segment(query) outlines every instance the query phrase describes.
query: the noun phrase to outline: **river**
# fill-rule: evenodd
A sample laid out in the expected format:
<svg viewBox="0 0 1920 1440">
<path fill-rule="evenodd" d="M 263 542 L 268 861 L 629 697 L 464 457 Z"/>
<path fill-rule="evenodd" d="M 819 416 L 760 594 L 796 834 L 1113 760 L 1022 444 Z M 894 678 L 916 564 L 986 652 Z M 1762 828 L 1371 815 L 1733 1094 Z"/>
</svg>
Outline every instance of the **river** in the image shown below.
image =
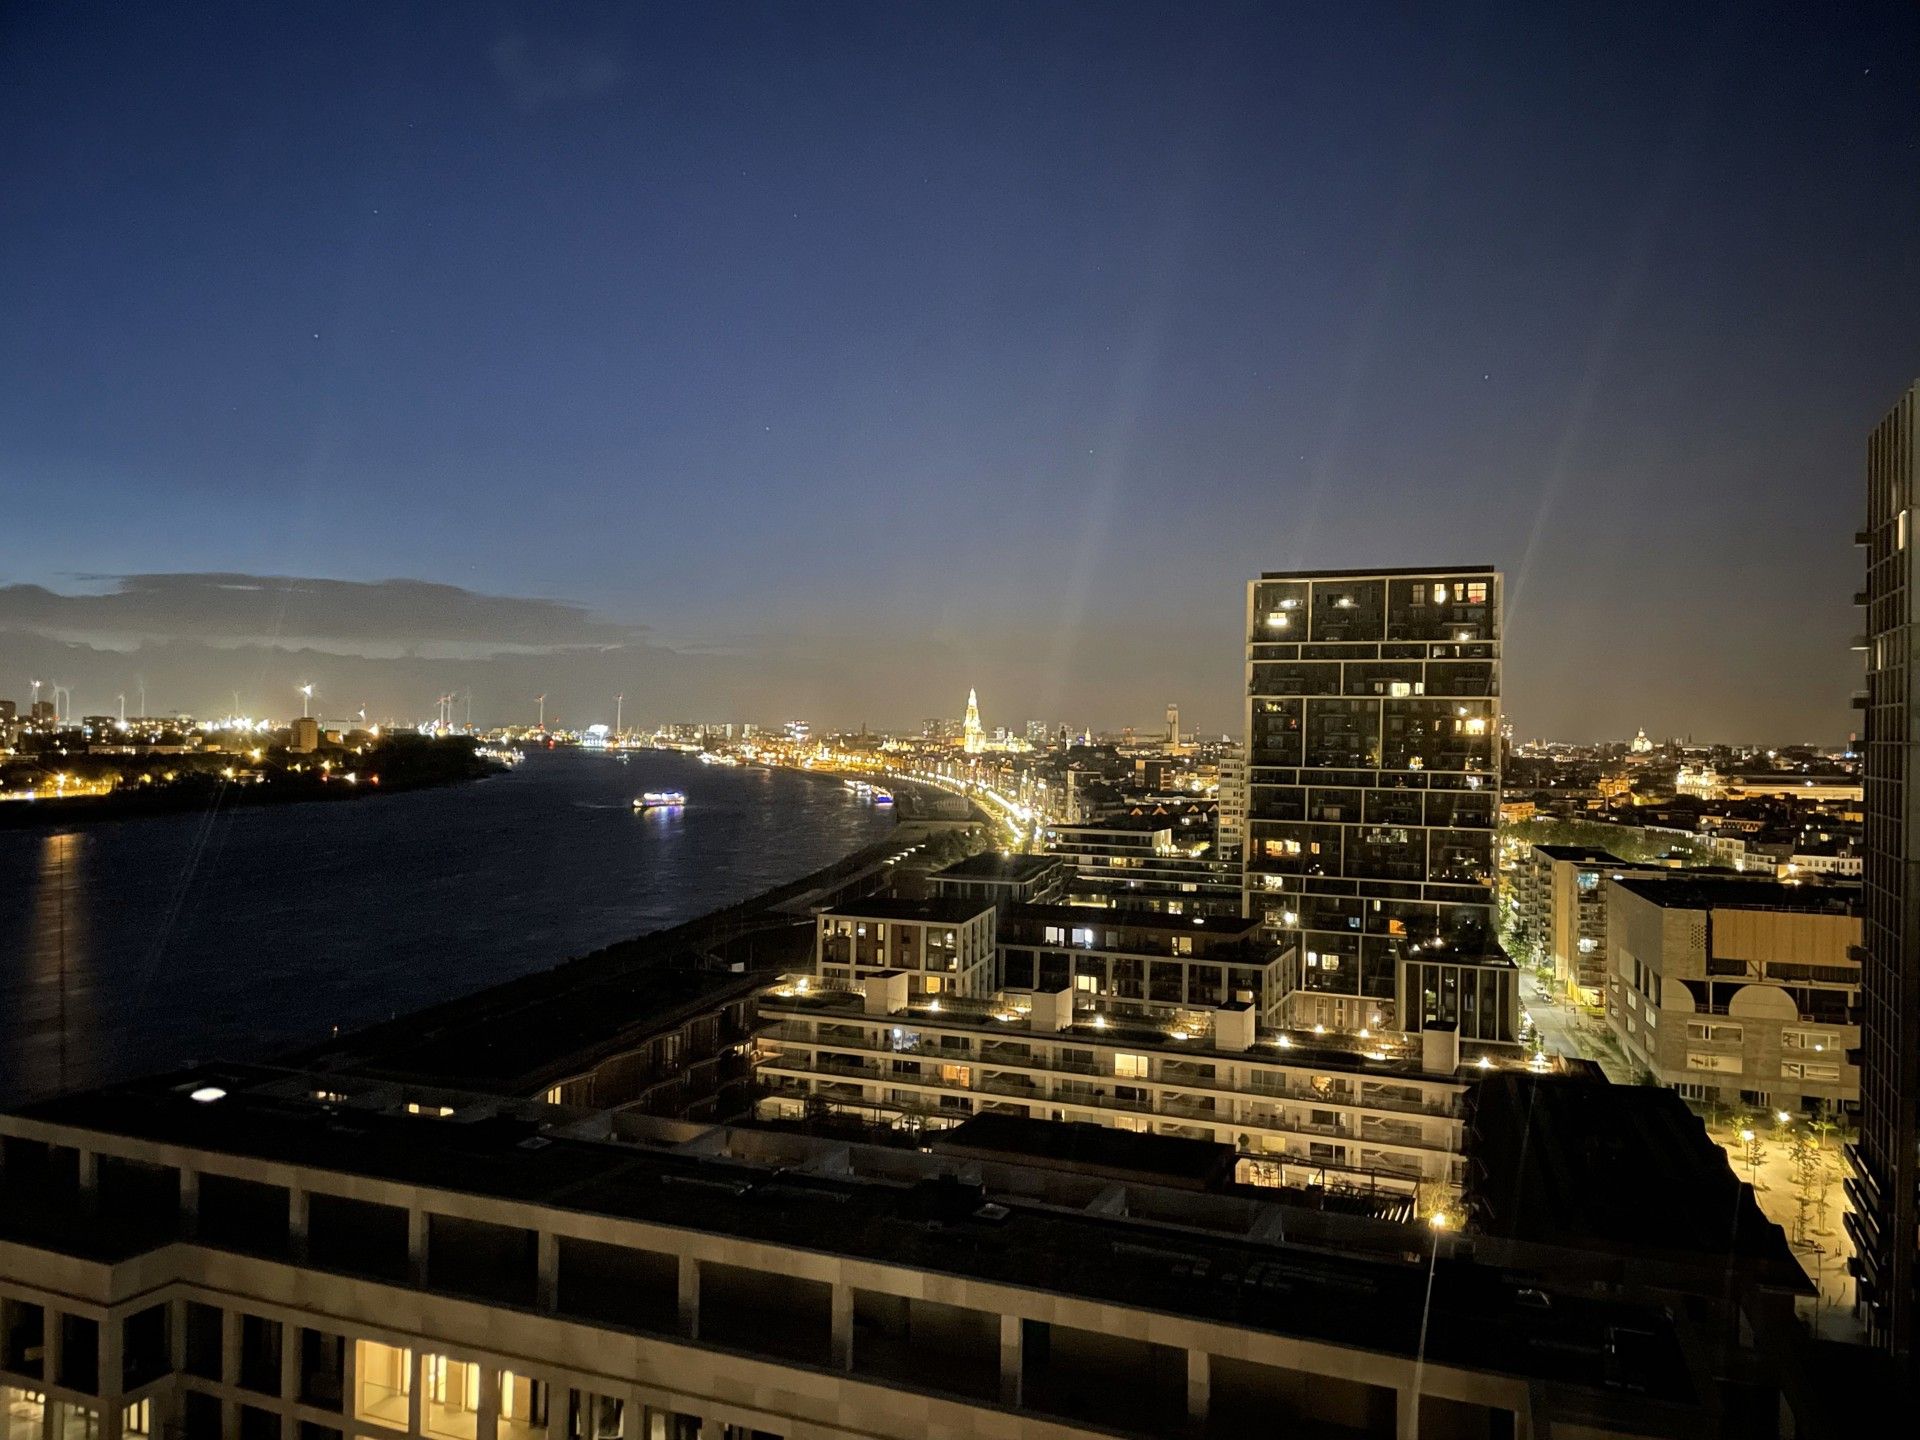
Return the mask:
<svg viewBox="0 0 1920 1440">
<path fill-rule="evenodd" d="M 0 1105 L 211 1058 L 255 1058 L 553 964 L 617 940 L 688 919 L 808 872 L 884 835 L 893 819 L 835 783 L 790 772 L 711 766 L 665 751 L 614 755 L 538 751 L 509 773 L 472 784 L 336 803 L 303 804 L 101 823 L 62 832 L 0 831 Z M 635 813 L 631 797 L 651 788 L 686 791 L 686 810 Z"/>
</svg>

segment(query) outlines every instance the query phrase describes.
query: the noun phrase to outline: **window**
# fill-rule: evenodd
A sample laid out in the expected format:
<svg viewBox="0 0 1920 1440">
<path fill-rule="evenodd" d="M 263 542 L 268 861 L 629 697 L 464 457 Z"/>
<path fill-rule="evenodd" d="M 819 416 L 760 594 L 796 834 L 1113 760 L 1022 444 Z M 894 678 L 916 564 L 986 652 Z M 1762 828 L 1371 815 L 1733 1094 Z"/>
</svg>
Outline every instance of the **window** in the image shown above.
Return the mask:
<svg viewBox="0 0 1920 1440">
<path fill-rule="evenodd" d="M 151 1401 L 143 1399 L 123 1407 L 122 1433 L 126 1440 L 143 1440 L 151 1435 Z"/>
<path fill-rule="evenodd" d="M 1687 1025 L 1687 1036 L 1689 1040 L 1737 1044 L 1743 1041 L 1743 1025 L 1735 1024 L 1690 1021 Z"/>
<path fill-rule="evenodd" d="M 1784 1029 L 1781 1033 L 1781 1048 L 1785 1050 L 1808 1051 L 1819 1053 L 1840 1049 L 1838 1039 L 1824 1032 Z"/>
<path fill-rule="evenodd" d="M 357 1379 L 355 1405 L 355 1418 L 401 1429 L 409 1427 L 409 1398 L 412 1389 L 413 1355 L 411 1350 L 360 1339 L 356 1344 Z"/>
<path fill-rule="evenodd" d="M 1114 1058 L 1114 1074 L 1119 1077 L 1145 1079 L 1149 1077 L 1150 1061 L 1148 1056 L 1141 1054 L 1115 1053 Z"/>
<path fill-rule="evenodd" d="M 499 1404 L 497 1426 L 498 1440 L 545 1440 L 547 1432 L 548 1388 L 546 1383 L 503 1371 L 499 1376 Z"/>
<path fill-rule="evenodd" d="M 1737 1056 L 1693 1051 L 1689 1051 L 1686 1058 L 1686 1067 L 1690 1070 L 1740 1074 L 1742 1070 L 1741 1058 Z"/>
<path fill-rule="evenodd" d="M 1782 1078 L 1792 1078 L 1815 1082 L 1837 1082 L 1840 1078 L 1840 1065 L 1836 1062 L 1812 1061 L 1783 1061 L 1781 1065 Z"/>
<path fill-rule="evenodd" d="M 45 1404 L 42 1392 L 0 1386 L 0 1440 L 42 1440 L 43 1419 Z"/>
<path fill-rule="evenodd" d="M 426 1434 L 443 1437 L 447 1440 L 476 1440 L 479 1399 L 480 1367 L 474 1363 L 458 1361 L 439 1355 L 427 1355 L 423 1365 L 422 1429 Z"/>
<path fill-rule="evenodd" d="M 1476 605 L 1482 605 L 1488 602 L 1488 584 L 1484 582 L 1468 582 L 1463 586 L 1465 603 Z"/>
</svg>

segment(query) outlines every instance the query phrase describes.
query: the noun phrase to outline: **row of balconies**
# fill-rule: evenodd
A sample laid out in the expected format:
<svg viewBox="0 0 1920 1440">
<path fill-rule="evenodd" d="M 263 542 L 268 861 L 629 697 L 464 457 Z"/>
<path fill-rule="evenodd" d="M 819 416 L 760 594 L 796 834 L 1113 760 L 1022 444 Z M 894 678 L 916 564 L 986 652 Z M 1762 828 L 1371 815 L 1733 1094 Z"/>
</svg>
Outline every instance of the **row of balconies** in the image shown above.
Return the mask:
<svg viewBox="0 0 1920 1440">
<path fill-rule="evenodd" d="M 1034 1104 L 1142 1114 L 1388 1146 L 1425 1153 L 1450 1153 L 1458 1147 L 1458 1124 L 1450 1124 L 1445 1135 L 1435 1139 L 1417 1125 L 1371 1117 L 1340 1116 L 1319 1122 L 1303 1115 L 1249 1101 L 1179 1094 L 1153 1094 L 1140 1087 L 1121 1085 L 1110 1088 L 1068 1083 L 1047 1089 L 1015 1077 L 993 1076 L 969 1077 L 969 1084 L 944 1083 L 935 1077 L 890 1075 L 874 1072 L 851 1075 L 841 1068 L 816 1066 L 785 1056 L 768 1061 L 765 1069 L 774 1076 L 815 1081 L 817 1095 L 849 1104 L 894 1104 L 902 1096 L 935 1097 L 967 1094 L 1013 1098 Z"/>
<path fill-rule="evenodd" d="M 1054 1068 L 1032 1064 L 998 1068 L 986 1063 L 974 1064 L 946 1055 L 905 1062 L 926 1068 L 902 1072 L 902 1061 L 863 1060 L 815 1052 L 807 1054 L 782 1050 L 763 1059 L 762 1069 L 856 1079 L 871 1084 L 924 1086 L 941 1090 L 968 1089 L 1041 1098 L 1078 1099 L 1081 1104 L 1152 1110 L 1154 1095 L 1212 1109 L 1223 1099 L 1230 1109 L 1220 1112 L 1222 1120 L 1232 1120 L 1234 1111 L 1250 1107 L 1274 1108 L 1268 1102 L 1281 1099 L 1307 1108 L 1354 1112 L 1328 1133 L 1369 1136 L 1369 1124 L 1385 1134 L 1424 1136 L 1424 1129 L 1401 1121 L 1357 1113 L 1376 1110 L 1390 1116 L 1412 1115 L 1449 1124 L 1457 1120 L 1457 1107 L 1450 1101 L 1439 1104 L 1414 1102 L 1396 1095 L 1337 1096 L 1302 1086 L 1255 1090 L 1196 1079 L 1134 1077 L 1086 1068 Z M 963 1081 L 942 1080 L 934 1065 L 958 1066 L 969 1071 Z M 1139 1090 L 1147 1098 L 1132 1104 L 1114 1092 Z M 1046 1081 L 1056 1075 L 1072 1075 L 1073 1080 L 1055 1080 L 1050 1090 Z M 1112 1084 L 1095 1087 L 1080 1082 L 1096 1078 Z M 1424 1145 L 1431 1143 L 1417 1137 L 1405 1143 Z"/>
</svg>

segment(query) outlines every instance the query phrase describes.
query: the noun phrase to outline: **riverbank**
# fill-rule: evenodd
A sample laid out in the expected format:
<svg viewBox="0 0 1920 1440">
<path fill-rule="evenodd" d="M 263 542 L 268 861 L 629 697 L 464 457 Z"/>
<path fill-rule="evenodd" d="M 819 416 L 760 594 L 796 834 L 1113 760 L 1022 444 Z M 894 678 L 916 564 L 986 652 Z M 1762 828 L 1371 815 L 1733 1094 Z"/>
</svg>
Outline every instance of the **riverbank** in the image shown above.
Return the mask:
<svg viewBox="0 0 1920 1440">
<path fill-rule="evenodd" d="M 407 792 L 465 784 L 505 772 L 504 763 L 477 755 L 471 741 L 397 743 L 321 770 L 280 768 L 270 773 L 201 768 L 156 785 L 136 774 L 109 794 L 12 799 L 0 804 L 0 830 L 59 830 L 103 823 L 186 814 L 213 814 L 221 810 L 372 800 Z"/>
</svg>

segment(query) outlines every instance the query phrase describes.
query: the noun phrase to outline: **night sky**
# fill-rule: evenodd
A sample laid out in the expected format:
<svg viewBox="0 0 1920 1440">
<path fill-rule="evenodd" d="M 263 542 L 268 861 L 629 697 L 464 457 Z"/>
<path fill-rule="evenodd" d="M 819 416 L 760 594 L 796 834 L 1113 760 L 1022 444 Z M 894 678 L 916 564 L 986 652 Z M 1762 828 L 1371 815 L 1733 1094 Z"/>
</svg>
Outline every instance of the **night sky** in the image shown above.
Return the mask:
<svg viewBox="0 0 1920 1440">
<path fill-rule="evenodd" d="M 443 689 L 471 688 L 476 719 L 528 719 L 541 689 L 554 719 L 631 719 L 738 718 L 900 726 L 959 710 L 974 684 L 988 723 L 1154 724 L 1169 699 L 1200 726 L 1237 729 L 1243 582 L 1265 567 L 1492 562 L 1508 571 L 1507 709 L 1521 735 L 1841 740 L 1849 728 L 1865 434 L 1920 371 L 1920 31 L 1911 6 L 690 5 L 329 5 L 13 4 L 0 17 L 0 697 L 54 674 L 92 711 L 144 677 L 155 709 L 288 708 L 293 683 L 314 678 L 332 706 L 426 717 Z"/>
</svg>

